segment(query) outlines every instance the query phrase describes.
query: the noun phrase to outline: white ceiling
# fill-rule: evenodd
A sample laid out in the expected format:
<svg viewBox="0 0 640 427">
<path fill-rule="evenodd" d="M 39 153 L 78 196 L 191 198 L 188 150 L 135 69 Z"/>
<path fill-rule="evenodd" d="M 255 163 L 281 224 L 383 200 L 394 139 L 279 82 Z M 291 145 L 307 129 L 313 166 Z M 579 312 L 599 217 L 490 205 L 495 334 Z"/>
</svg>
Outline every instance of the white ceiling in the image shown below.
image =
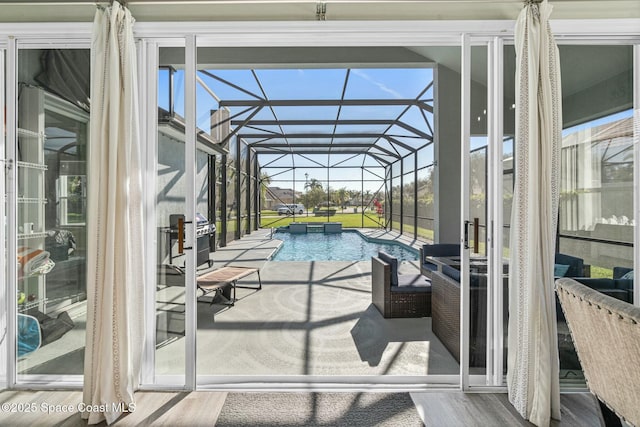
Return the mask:
<svg viewBox="0 0 640 427">
<path fill-rule="evenodd" d="M 199 67 L 219 69 L 310 68 L 352 68 L 393 67 L 400 68 L 423 67 L 429 63 L 437 63 L 459 72 L 461 57 L 459 48 L 453 47 L 430 46 L 426 47 L 352 47 L 222 48 L 200 48 L 198 52 Z M 581 91 L 587 90 L 596 84 L 624 73 L 628 74 L 632 73 L 633 55 L 632 50 L 629 46 L 617 45 L 560 45 L 563 94 L 568 96 Z M 471 70 L 473 80 L 484 85 L 487 80 L 487 72 L 486 47 L 473 47 Z M 505 46 L 505 93 L 514 93 L 515 59 L 515 50 L 513 46 Z M 180 48 L 162 50 L 161 60 L 163 64 L 181 68 L 184 60 L 184 51 Z"/>
</svg>

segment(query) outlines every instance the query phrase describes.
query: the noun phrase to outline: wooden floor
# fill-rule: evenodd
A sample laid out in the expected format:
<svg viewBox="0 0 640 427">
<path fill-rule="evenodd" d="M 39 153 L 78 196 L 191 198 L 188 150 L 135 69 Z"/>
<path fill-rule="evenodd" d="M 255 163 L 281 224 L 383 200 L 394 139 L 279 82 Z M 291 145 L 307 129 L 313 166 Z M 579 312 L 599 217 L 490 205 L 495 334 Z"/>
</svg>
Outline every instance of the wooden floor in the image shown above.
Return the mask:
<svg viewBox="0 0 640 427">
<path fill-rule="evenodd" d="M 158 392 L 138 392 L 136 396 L 136 411 L 123 416 L 112 425 L 121 427 L 130 426 L 214 426 L 226 397 L 225 392 L 184 392 L 180 393 Z M 82 393 L 78 391 L 41 391 L 37 392 L 23 391 L 5 391 L 0 394 L 0 405 L 5 408 L 5 403 L 16 403 L 26 407 L 35 402 L 36 411 L 32 413 L 0 413 L 0 426 L 46 426 L 67 427 L 86 426 L 87 422 L 82 420 L 77 408 L 82 400 Z M 75 409 L 72 413 L 62 412 L 62 408 L 52 408 L 52 412 L 47 414 L 45 409 L 53 405 L 60 405 Z M 107 426 L 104 422 L 96 426 Z"/>
<path fill-rule="evenodd" d="M 484 393 L 480 394 L 465 394 L 457 392 L 410 393 L 427 427 L 436 426 L 476 426 L 480 427 L 519 426 L 533 425 L 521 419 L 509 403 L 505 394 Z M 121 417 L 113 426 L 214 426 L 222 409 L 227 393 L 198 391 L 200 392 L 140 392 L 136 394 L 136 411 Z M 0 426 L 53 426 L 66 427 L 87 426 L 86 421 L 82 420 L 77 408 L 82 399 L 82 393 L 78 391 L 5 391 L 0 393 Z M 556 427 L 602 427 L 596 402 L 590 394 L 562 394 L 562 421 L 552 423 Z M 65 408 L 71 408 L 71 412 L 64 411 Z M 255 421 L 259 426 L 260 420 Z M 107 425 L 103 423 L 97 426 Z"/>
<path fill-rule="evenodd" d="M 450 393 L 436 392 L 438 393 L 412 393 L 414 403 L 418 406 L 421 416 L 427 427 L 435 426 L 458 427 L 510 426 L 534 426 L 522 418 L 509 402 L 506 394 L 486 393 L 462 393 L 458 392 Z M 561 421 L 552 421 L 551 427 L 599 427 L 604 426 L 600 418 L 600 412 L 597 402 L 591 394 L 583 393 L 561 394 Z"/>
</svg>

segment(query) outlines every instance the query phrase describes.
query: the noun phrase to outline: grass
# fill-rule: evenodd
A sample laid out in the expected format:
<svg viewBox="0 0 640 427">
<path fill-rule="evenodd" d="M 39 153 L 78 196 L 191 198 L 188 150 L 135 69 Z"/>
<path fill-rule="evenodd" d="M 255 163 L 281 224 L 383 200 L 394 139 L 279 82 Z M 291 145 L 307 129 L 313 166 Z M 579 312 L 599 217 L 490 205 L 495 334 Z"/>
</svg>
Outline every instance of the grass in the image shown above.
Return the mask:
<svg viewBox="0 0 640 427">
<path fill-rule="evenodd" d="M 418 237 L 424 238 L 424 239 L 432 241 L 434 240 L 434 230 L 426 229 L 421 227 L 417 227 L 417 233 Z M 404 229 L 405 233 L 412 237 L 415 227 L 411 225 L 405 224 Z M 394 230 L 399 231 L 400 229 L 400 223 L 396 221 L 392 221 L 392 226 Z"/>
<path fill-rule="evenodd" d="M 370 217 L 366 216 L 363 217 L 360 213 L 336 213 L 336 214 L 327 218 L 326 216 L 318 217 L 311 215 L 307 217 L 306 215 L 296 215 L 295 218 L 295 222 L 317 222 L 321 223 L 328 222 L 341 222 L 344 228 L 377 228 L 381 225 L 377 221 Z M 293 222 L 294 222 L 294 216 L 287 216 L 285 217 L 261 217 L 261 227 L 275 227 L 286 226 Z"/>
<path fill-rule="evenodd" d="M 613 270 L 611 269 L 592 265 L 590 268 L 591 273 L 591 277 L 596 278 L 612 278 L 613 276 Z"/>
</svg>

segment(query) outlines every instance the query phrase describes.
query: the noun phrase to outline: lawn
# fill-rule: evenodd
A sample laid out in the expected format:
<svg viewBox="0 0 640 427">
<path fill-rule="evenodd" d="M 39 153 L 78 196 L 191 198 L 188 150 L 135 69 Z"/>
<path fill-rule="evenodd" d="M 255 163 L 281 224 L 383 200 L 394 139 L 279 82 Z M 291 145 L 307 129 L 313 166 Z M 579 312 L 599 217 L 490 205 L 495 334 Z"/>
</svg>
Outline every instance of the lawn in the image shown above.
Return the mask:
<svg viewBox="0 0 640 427">
<path fill-rule="evenodd" d="M 418 237 L 423 238 L 429 241 L 434 241 L 434 230 L 426 229 L 418 226 L 417 233 Z M 405 224 L 404 226 L 404 230 L 407 235 L 413 235 L 415 227 L 411 225 Z M 392 224 L 393 229 L 399 230 L 401 224 L 397 221 L 393 221 Z"/>
<path fill-rule="evenodd" d="M 298 222 L 318 222 L 322 223 L 327 222 L 340 222 L 344 228 L 377 228 L 381 226 L 376 217 L 366 216 L 363 217 L 361 213 L 336 213 L 336 214 L 327 218 L 326 216 L 318 217 L 311 215 L 307 217 L 306 215 L 295 215 L 295 221 Z M 293 222 L 294 222 L 294 216 L 265 216 L 261 216 L 261 227 L 264 228 L 286 226 Z"/>
</svg>

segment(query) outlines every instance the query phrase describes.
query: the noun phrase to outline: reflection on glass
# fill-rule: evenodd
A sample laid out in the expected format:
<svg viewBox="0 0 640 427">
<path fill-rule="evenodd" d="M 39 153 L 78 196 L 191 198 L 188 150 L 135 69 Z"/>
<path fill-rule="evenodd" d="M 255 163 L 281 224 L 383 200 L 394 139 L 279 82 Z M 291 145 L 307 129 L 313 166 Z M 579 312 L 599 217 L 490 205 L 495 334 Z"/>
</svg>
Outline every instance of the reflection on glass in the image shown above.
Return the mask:
<svg viewBox="0 0 640 427">
<path fill-rule="evenodd" d="M 483 146 L 471 151 L 469 159 L 470 192 L 469 217 L 473 225 L 470 231 L 469 244 L 471 247 L 472 255 L 476 256 L 481 255 L 486 256 L 486 233 L 487 229 L 486 208 L 487 180 L 487 153 L 486 138 L 482 138 L 485 141 Z M 474 138 L 476 141 L 481 138 Z"/>
<path fill-rule="evenodd" d="M 185 254 L 179 250 L 180 224 L 184 220 L 186 187 L 185 166 L 184 104 L 184 48 L 160 48 L 160 68 L 158 72 L 158 102 L 159 112 L 156 189 L 157 267 L 156 299 L 156 348 L 155 363 L 156 375 L 161 376 L 173 375 L 179 378 L 178 383 L 183 385 L 184 381 L 186 351 L 185 342 Z M 197 169 L 201 169 L 200 163 Z"/>
<path fill-rule="evenodd" d="M 415 229 L 415 214 L 414 210 L 415 204 L 415 182 L 413 168 L 414 170 L 413 164 L 410 170 L 412 172 L 403 175 L 402 198 L 403 218 L 403 228 L 402 233 L 411 236 L 413 236 Z M 407 167 L 403 170 L 406 171 Z"/>
<path fill-rule="evenodd" d="M 430 165 L 418 170 L 418 181 L 417 185 L 418 195 L 418 205 L 417 232 L 418 236 L 433 243 L 435 234 L 435 228 L 434 191 L 434 167 Z"/>
<path fill-rule="evenodd" d="M 633 97 L 633 51 L 631 46 L 565 46 L 560 46 L 560 56 L 562 64 L 563 114 L 564 125 L 561 155 L 558 243 L 557 251 L 565 257 L 570 256 L 583 266 L 578 272 L 568 273 L 579 281 L 603 293 L 628 302 L 633 302 L 633 279 L 622 278 L 633 266 L 633 236 L 637 221 L 633 209 L 635 194 L 633 190 L 633 134 L 634 122 L 632 109 Z M 560 374 L 563 381 L 580 383 L 584 381 L 579 361 L 576 355 L 563 314 L 558 311 L 558 335 L 560 355 Z"/>
<path fill-rule="evenodd" d="M 469 158 L 469 182 L 468 219 L 471 223 L 469 229 L 469 251 L 471 259 L 469 270 L 470 303 L 469 348 L 469 362 L 470 374 L 486 374 L 487 358 L 487 347 L 488 315 L 487 298 L 490 287 L 501 289 L 489 282 L 487 250 L 487 166 L 488 156 L 487 119 L 488 115 L 486 66 L 488 50 L 486 46 L 473 46 L 471 50 L 471 83 L 470 102 L 471 108 L 469 125 L 471 134 Z"/>
<path fill-rule="evenodd" d="M 514 45 L 505 45 L 503 52 L 504 57 L 503 70 L 504 85 L 503 102 L 503 138 L 502 149 L 503 185 L 502 189 L 503 211 L 503 240 L 502 253 L 505 264 L 509 264 L 511 242 L 510 241 L 510 228 L 512 211 L 513 193 L 515 182 L 515 162 L 514 158 L 515 148 L 515 68 L 516 61 Z M 504 314 L 503 324 L 504 328 L 504 356 L 502 360 L 506 360 L 508 352 L 508 341 L 507 314 Z M 509 294 L 508 289 L 503 292 L 503 306 L 508 309 Z M 507 364 L 503 363 L 503 374 L 506 374 Z"/>
<path fill-rule="evenodd" d="M 89 136 L 89 50 L 20 50 L 19 55 L 17 168 L 18 286 L 17 304 L 18 320 L 17 352 L 18 360 L 18 379 L 27 374 L 83 374 L 86 310 L 86 264 L 87 174 L 86 165 Z M 73 65 L 69 69 L 56 66 L 60 60 Z"/>
</svg>

